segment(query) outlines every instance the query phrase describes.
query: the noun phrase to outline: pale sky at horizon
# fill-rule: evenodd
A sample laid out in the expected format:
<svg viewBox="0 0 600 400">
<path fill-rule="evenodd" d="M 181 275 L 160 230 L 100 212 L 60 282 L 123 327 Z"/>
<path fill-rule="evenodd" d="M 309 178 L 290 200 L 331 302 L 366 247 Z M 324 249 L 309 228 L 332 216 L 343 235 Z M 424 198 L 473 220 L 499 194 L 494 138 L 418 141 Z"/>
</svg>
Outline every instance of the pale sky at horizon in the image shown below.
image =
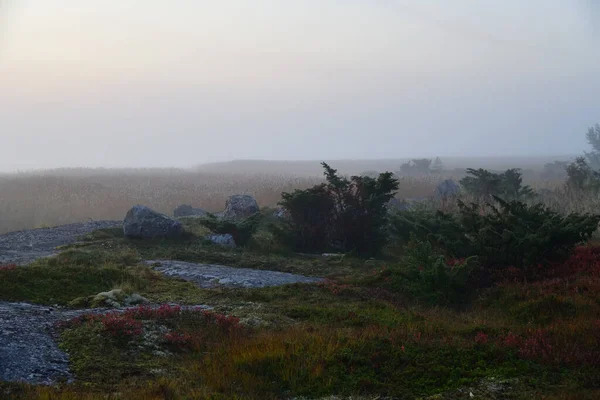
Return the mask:
<svg viewBox="0 0 600 400">
<path fill-rule="evenodd" d="M 586 149 L 585 131 L 600 119 L 600 4 L 593 0 L 506 0 L 502 2 L 478 0 L 231 0 L 224 2 L 199 0 L 147 1 L 129 0 L 0 0 L 0 132 L 3 148 L 0 171 L 74 166 L 135 167 L 191 166 L 198 163 L 234 159 L 317 159 L 390 158 L 412 156 L 454 156 L 576 154 Z"/>
</svg>

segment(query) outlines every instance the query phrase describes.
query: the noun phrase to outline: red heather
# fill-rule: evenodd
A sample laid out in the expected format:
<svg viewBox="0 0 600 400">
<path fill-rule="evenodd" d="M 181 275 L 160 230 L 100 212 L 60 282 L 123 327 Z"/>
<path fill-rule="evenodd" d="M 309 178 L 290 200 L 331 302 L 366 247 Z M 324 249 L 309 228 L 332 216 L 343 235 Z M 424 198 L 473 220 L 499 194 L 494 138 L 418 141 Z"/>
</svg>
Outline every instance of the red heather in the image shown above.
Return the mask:
<svg viewBox="0 0 600 400">
<path fill-rule="evenodd" d="M 104 328 L 110 335 L 117 337 L 132 337 L 141 335 L 143 331 L 142 322 L 127 316 L 111 313 L 103 316 L 101 321 Z"/>
<path fill-rule="evenodd" d="M 189 347 L 192 342 L 192 336 L 188 334 L 176 332 L 170 332 L 165 334 L 163 338 L 169 344 L 173 346 L 182 347 Z"/>
<path fill-rule="evenodd" d="M 479 332 L 476 336 L 474 340 L 476 344 L 481 344 L 483 345 L 488 343 L 488 335 L 482 332 Z"/>
</svg>

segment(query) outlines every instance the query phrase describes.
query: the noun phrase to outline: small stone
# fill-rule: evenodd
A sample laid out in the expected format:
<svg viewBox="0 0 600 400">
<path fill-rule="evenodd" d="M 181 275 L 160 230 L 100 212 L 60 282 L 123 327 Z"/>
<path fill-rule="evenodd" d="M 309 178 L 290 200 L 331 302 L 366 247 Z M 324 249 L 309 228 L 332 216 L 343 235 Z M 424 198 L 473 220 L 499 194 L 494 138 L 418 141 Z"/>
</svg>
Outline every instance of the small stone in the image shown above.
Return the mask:
<svg viewBox="0 0 600 400">
<path fill-rule="evenodd" d="M 215 234 L 207 237 L 208 240 L 215 244 L 226 247 L 235 248 L 237 247 L 234 239 L 232 235 L 230 234 Z"/>
</svg>

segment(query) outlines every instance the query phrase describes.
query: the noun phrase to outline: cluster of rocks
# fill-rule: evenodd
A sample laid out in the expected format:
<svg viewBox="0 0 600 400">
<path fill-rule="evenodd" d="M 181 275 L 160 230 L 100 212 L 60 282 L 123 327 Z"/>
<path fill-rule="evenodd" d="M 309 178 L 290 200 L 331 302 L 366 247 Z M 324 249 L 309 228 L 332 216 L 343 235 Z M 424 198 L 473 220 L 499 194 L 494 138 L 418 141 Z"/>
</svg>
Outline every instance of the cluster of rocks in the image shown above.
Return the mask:
<svg viewBox="0 0 600 400">
<path fill-rule="evenodd" d="M 123 222 L 123 229 L 125 237 L 141 239 L 152 239 L 159 238 L 172 239 L 181 237 L 184 233 L 183 224 L 176 218 L 187 217 L 205 217 L 211 214 L 204 210 L 188 205 L 179 205 L 173 212 L 174 218 L 153 210 L 143 205 L 135 205 L 128 211 Z M 260 211 L 257 201 L 252 196 L 246 195 L 235 195 L 228 198 L 226 202 L 224 212 L 212 214 L 219 218 L 237 221 L 242 220 Z M 208 240 L 216 244 L 228 247 L 236 247 L 235 241 L 232 235 L 228 234 L 214 234 L 207 237 Z"/>
</svg>

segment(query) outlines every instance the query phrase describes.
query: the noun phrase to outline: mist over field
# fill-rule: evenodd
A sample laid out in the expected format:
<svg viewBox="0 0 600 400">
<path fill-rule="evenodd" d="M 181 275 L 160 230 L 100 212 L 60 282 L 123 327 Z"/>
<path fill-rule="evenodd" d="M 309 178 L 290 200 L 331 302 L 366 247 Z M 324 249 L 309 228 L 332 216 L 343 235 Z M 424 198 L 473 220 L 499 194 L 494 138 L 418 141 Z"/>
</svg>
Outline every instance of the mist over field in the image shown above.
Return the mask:
<svg viewBox="0 0 600 400">
<path fill-rule="evenodd" d="M 542 399 L 547 400 L 600 399 L 600 0 L 111 0 L 0 0 L 0 399 L 172 399 Z"/>
<path fill-rule="evenodd" d="M 0 121 L 2 153 L 0 160 L 0 232 L 96 219 L 120 219 L 133 203 L 142 203 L 168 214 L 179 204 L 194 204 L 215 212 L 222 210 L 226 197 L 243 192 L 255 196 L 261 206 L 276 206 L 282 192 L 307 187 L 323 180 L 322 160 L 346 175 L 392 171 L 402 178 L 397 198 L 429 196 L 443 178 L 462 179 L 467 168 L 484 168 L 497 171 L 521 167 L 525 181 L 537 188 L 562 186 L 564 165 L 589 147 L 584 133 L 600 119 L 600 63 L 599 6 L 593 1 L 536 0 L 525 3 L 514 0 L 496 4 L 471 0 L 422 2 L 413 0 L 279 2 L 274 0 L 216 2 L 202 1 L 163 2 L 130 0 L 117 2 L 55 0 L 42 2 L 0 0 Z M 401 172 L 411 159 L 441 159 L 437 174 Z"/>
<path fill-rule="evenodd" d="M 117 2 L 53 0 L 44 2 L 5 0 L 0 3 L 0 124 L 3 151 L 0 172 L 65 167 L 193 167 L 199 164 L 235 160 L 370 160 L 418 157 L 520 157 L 524 165 L 529 157 L 546 156 L 559 159 L 581 153 L 586 146 L 584 132 L 600 119 L 600 34 L 598 20 L 600 6 L 593 0 L 548 0 L 485 2 L 471 0 L 422 2 L 417 0 L 339 1 L 186 1 L 170 2 L 129 0 Z"/>
</svg>

